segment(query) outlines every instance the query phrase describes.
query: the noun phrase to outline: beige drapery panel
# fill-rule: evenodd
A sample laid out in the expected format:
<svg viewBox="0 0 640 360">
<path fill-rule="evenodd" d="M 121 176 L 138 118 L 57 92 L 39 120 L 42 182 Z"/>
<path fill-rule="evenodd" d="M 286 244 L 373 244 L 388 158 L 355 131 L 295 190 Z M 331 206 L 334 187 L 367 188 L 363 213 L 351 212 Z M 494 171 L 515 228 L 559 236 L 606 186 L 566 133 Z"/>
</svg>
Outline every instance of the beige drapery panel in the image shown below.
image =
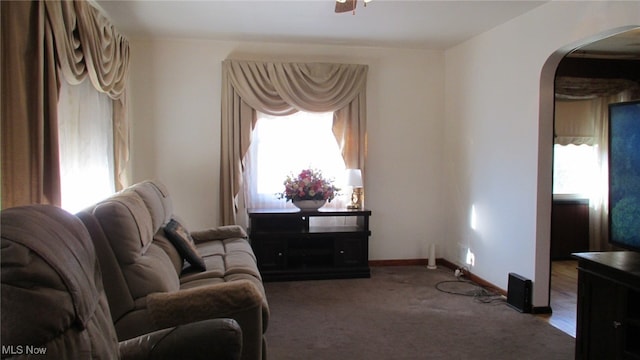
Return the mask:
<svg viewBox="0 0 640 360">
<path fill-rule="evenodd" d="M 589 251 L 605 251 L 611 249 L 608 239 L 608 153 L 609 146 L 608 139 L 609 120 L 608 115 L 608 104 L 632 100 L 634 95 L 632 90 L 619 92 L 615 95 L 608 95 L 587 100 L 573 101 L 556 101 L 555 128 L 556 135 L 555 144 L 564 145 L 597 145 L 598 152 L 597 157 L 597 171 L 596 178 L 591 180 L 596 184 L 596 188 L 589 196 Z"/>
<path fill-rule="evenodd" d="M 60 180 L 57 124 L 57 105 L 59 84 L 63 79 L 72 84 L 80 84 L 88 75 L 96 89 L 109 95 L 113 102 L 114 141 L 116 185 L 118 189 L 125 186 L 124 172 L 129 155 L 129 128 L 126 116 L 127 98 L 125 88 L 128 74 L 129 52 L 128 40 L 120 35 L 100 12 L 86 1 L 1 1 L 2 35 L 2 163 L 2 208 L 33 203 L 47 203 L 60 205 Z"/>
<path fill-rule="evenodd" d="M 354 64 L 317 63 L 279 63 L 226 60 L 222 62 L 221 181 L 221 220 L 223 224 L 234 224 L 236 220 L 237 197 L 242 185 L 243 158 L 247 151 L 251 140 L 251 132 L 257 120 L 257 111 L 272 115 L 288 115 L 298 111 L 321 112 L 334 112 L 333 132 L 339 145 L 347 167 L 364 169 L 364 162 L 366 155 L 366 77 L 369 66 Z"/>
<path fill-rule="evenodd" d="M 614 95 L 605 96 L 591 101 L 591 108 L 596 118 L 595 125 L 595 132 L 596 144 L 598 144 L 598 181 L 599 187 L 597 193 L 591 195 L 589 210 L 589 251 L 608 251 L 612 249 L 609 243 L 608 211 L 609 175 L 609 105 L 615 103 L 632 100 L 633 90 L 627 90 Z"/>
</svg>

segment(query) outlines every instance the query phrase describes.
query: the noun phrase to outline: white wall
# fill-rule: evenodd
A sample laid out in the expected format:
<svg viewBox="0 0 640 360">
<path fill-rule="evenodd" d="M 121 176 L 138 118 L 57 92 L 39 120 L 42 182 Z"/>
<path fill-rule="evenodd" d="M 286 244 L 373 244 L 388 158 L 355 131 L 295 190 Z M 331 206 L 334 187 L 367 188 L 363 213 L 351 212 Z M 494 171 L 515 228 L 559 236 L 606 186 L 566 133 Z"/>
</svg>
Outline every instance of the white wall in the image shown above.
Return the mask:
<svg viewBox="0 0 640 360">
<path fill-rule="evenodd" d="M 365 205 L 374 212 L 371 219 L 370 260 L 427 258 L 428 242 L 437 243 L 438 252 L 444 235 L 443 191 L 441 171 L 442 165 L 444 102 L 444 55 L 442 51 L 428 51 L 330 46 L 294 46 L 282 44 L 246 43 L 200 40 L 156 39 L 131 39 L 132 68 L 131 91 L 131 115 L 133 126 L 132 153 L 132 182 L 154 177 L 164 182 L 172 194 L 175 210 L 192 229 L 217 225 L 219 216 L 219 189 L 221 62 L 226 58 L 282 61 L 345 62 L 369 65 L 367 90 L 368 142 Z"/>
<path fill-rule="evenodd" d="M 550 2 L 445 52 L 446 75 L 445 95 L 446 103 L 445 142 L 445 183 L 449 192 L 447 196 L 451 205 L 447 214 L 446 245 L 442 255 L 455 262 L 464 263 L 463 249 L 470 248 L 475 254 L 475 266 L 470 270 L 485 280 L 506 289 L 509 272 L 515 272 L 534 281 L 533 306 L 548 306 L 552 128 L 553 106 L 552 84 L 554 64 L 544 64 L 550 56 L 559 49 L 567 50 L 584 43 L 595 35 L 620 26 L 640 24 L 640 3 L 634 2 Z M 470 227 L 469 219 L 471 206 L 476 208 L 477 225 L 475 230 Z M 541 86 L 541 73 L 548 82 Z"/>
</svg>

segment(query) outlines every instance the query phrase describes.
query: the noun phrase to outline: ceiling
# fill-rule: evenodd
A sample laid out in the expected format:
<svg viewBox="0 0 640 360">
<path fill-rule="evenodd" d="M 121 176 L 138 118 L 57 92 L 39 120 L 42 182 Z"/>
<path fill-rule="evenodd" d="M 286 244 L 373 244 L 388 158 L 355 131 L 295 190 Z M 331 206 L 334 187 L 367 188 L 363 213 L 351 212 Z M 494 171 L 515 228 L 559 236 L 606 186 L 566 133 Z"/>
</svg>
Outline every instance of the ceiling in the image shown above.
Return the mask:
<svg viewBox="0 0 640 360">
<path fill-rule="evenodd" d="M 285 1 L 263 0 L 202 0 L 198 1 L 136 0 L 117 1 L 111 0 L 94 0 L 102 7 L 119 30 L 129 37 L 177 37 L 215 39 L 219 40 L 327 44 L 424 49 L 446 49 L 506 22 L 543 4 L 548 1 L 498 1 L 476 0 L 469 1 L 449 0 L 442 1 L 426 0 L 373 0 L 364 7 L 363 0 L 359 0 L 355 13 L 334 13 L 335 0 L 291 0 Z"/>
<path fill-rule="evenodd" d="M 568 56 L 574 58 L 612 59 L 623 60 L 640 60 L 640 27 L 588 44 L 583 46 L 569 54 Z"/>
<path fill-rule="evenodd" d="M 322 44 L 441 50 L 449 48 L 525 13 L 548 1 L 512 0 L 491 1 L 487 0 L 372 0 L 365 8 L 363 0 L 357 0 L 356 12 L 335 13 L 335 0 L 114 0 L 92 0 L 100 6 L 118 29 L 129 37 L 151 37 L 196 38 L 237 41 L 278 42 L 301 44 Z M 579 58 L 640 60 L 640 28 L 580 47 L 567 57 Z"/>
</svg>

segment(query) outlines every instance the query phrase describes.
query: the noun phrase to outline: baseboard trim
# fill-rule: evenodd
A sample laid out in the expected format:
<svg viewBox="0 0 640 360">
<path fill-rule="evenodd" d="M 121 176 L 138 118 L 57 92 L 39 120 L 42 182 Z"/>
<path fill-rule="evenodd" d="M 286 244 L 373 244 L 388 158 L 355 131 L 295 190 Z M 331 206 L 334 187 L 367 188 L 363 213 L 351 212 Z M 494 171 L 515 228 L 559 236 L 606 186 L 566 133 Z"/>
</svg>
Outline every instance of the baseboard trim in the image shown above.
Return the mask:
<svg viewBox="0 0 640 360">
<path fill-rule="evenodd" d="M 437 264 L 448 268 L 455 271 L 459 266 L 445 259 L 437 259 Z"/>
<path fill-rule="evenodd" d="M 369 260 L 369 266 L 423 266 L 421 265 L 428 266 L 428 259 L 395 259 L 391 260 Z M 445 259 L 437 258 L 436 261 L 436 265 L 443 266 L 455 270 L 455 265 Z"/>
<path fill-rule="evenodd" d="M 543 306 L 535 307 L 536 306 L 532 307 L 532 314 L 552 314 L 552 308 L 549 306 Z"/>
<path fill-rule="evenodd" d="M 428 259 L 399 259 L 395 260 L 369 260 L 369 266 L 413 266 L 428 265 Z"/>
<path fill-rule="evenodd" d="M 428 259 L 398 259 L 396 260 L 369 260 L 369 266 L 420 266 L 428 264 Z M 507 296 L 507 291 L 471 273 L 469 271 L 466 275 L 467 278 L 477 284 L 493 291 L 503 296 Z M 459 266 L 443 258 L 436 258 L 436 264 L 452 270 L 452 271 L 460 267 Z"/>
<path fill-rule="evenodd" d="M 506 297 L 507 295 L 507 291 L 503 289 L 502 289 L 495 285 L 471 273 L 466 276 L 473 282 L 493 291 L 501 295 Z"/>
</svg>

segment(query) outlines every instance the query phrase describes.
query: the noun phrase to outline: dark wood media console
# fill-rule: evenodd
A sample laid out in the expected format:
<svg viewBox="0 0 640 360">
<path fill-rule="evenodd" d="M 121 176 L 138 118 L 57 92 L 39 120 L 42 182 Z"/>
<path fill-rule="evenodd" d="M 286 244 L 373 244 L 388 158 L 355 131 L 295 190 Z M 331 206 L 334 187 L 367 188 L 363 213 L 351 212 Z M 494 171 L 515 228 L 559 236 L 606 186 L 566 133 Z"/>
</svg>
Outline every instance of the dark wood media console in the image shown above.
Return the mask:
<svg viewBox="0 0 640 360">
<path fill-rule="evenodd" d="M 578 259 L 578 291 L 577 314 L 576 343 L 575 359 L 640 359 L 640 253 L 628 251 L 617 251 L 613 252 L 597 252 L 577 253 L 573 256 Z"/>
<path fill-rule="evenodd" d="M 264 281 L 370 277 L 370 270 L 368 264 L 368 239 L 370 235 L 369 224 L 370 210 L 333 210 L 301 211 L 294 209 L 281 209 L 275 210 L 253 209 L 248 212 L 250 221 L 249 236 L 258 261 L 258 265 Z M 317 218 L 331 218 L 332 225 L 315 225 Z"/>
</svg>

